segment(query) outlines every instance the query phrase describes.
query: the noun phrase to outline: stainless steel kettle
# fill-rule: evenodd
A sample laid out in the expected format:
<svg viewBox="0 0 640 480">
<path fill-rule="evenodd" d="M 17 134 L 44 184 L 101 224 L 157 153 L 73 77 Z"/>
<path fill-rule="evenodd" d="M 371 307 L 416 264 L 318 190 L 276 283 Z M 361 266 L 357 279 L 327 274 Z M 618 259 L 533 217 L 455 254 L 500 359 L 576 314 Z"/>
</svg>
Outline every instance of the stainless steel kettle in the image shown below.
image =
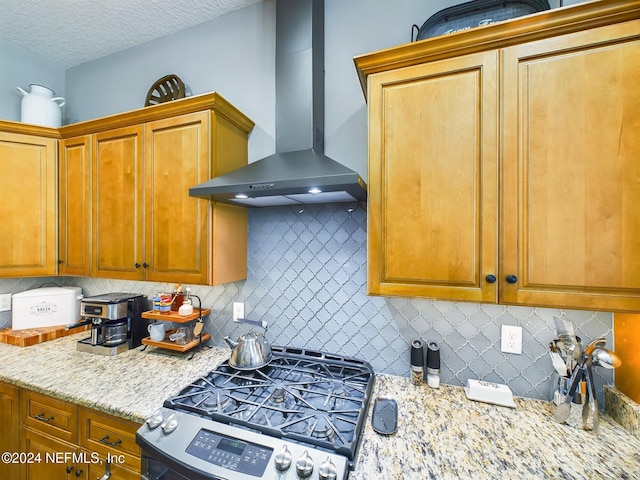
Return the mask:
<svg viewBox="0 0 640 480">
<path fill-rule="evenodd" d="M 270 363 L 272 356 L 271 348 L 263 334 L 254 331 L 250 331 L 239 338 L 237 342 L 232 340 L 228 336 L 223 339 L 232 350 L 229 360 L 229 365 L 233 368 L 239 370 L 256 370 Z"/>
</svg>

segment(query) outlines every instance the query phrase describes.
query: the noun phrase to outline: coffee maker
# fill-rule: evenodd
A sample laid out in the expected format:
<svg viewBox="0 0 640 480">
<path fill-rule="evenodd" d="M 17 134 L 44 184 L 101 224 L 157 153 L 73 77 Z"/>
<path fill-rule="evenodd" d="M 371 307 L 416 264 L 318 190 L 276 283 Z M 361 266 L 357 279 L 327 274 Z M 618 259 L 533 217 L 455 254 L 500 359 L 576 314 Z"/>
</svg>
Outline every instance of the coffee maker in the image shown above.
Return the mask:
<svg viewBox="0 0 640 480">
<path fill-rule="evenodd" d="M 75 325 L 91 325 L 91 336 L 81 340 L 77 343 L 77 350 L 102 355 L 113 356 L 141 345 L 141 339 L 148 335 L 147 328 L 149 321 L 141 317 L 142 312 L 149 310 L 148 298 L 141 294 L 122 292 L 115 292 L 96 296 L 83 298 L 80 306 L 81 322 Z"/>
</svg>

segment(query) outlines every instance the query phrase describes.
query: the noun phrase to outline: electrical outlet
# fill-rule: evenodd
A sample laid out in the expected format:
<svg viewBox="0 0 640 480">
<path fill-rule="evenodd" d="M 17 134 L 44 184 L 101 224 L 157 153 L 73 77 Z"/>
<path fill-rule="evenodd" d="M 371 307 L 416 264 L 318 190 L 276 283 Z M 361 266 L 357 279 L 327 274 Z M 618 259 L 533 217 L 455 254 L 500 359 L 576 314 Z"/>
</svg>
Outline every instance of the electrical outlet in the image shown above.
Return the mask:
<svg viewBox="0 0 640 480">
<path fill-rule="evenodd" d="M 244 303 L 242 302 L 233 302 L 233 321 L 237 322 L 240 318 L 241 319 L 245 318 L 244 313 Z"/>
<path fill-rule="evenodd" d="M 506 325 L 502 325 L 501 334 L 501 351 L 506 353 L 521 354 L 522 352 L 522 327 L 518 326 Z"/>
<path fill-rule="evenodd" d="M 11 304 L 12 294 L 0 294 L 0 312 L 9 311 L 11 310 Z"/>
</svg>

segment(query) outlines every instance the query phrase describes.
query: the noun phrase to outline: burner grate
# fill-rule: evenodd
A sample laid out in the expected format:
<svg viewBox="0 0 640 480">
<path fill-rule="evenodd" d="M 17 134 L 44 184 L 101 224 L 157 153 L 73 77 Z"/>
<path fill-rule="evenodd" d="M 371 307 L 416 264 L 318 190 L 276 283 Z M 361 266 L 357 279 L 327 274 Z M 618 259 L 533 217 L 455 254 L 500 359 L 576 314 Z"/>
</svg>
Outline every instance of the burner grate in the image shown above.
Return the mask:
<svg viewBox="0 0 640 480">
<path fill-rule="evenodd" d="M 373 384 L 374 373 L 368 363 L 357 360 L 331 356 L 319 352 L 300 350 L 291 351 L 280 347 L 272 347 L 273 358 L 269 365 L 251 372 L 235 370 L 226 362 L 186 387 L 175 396 L 165 401 L 164 407 L 191 412 L 224 423 L 242 426 L 279 438 L 285 438 L 331 450 L 354 460 L 365 417 Z"/>
</svg>

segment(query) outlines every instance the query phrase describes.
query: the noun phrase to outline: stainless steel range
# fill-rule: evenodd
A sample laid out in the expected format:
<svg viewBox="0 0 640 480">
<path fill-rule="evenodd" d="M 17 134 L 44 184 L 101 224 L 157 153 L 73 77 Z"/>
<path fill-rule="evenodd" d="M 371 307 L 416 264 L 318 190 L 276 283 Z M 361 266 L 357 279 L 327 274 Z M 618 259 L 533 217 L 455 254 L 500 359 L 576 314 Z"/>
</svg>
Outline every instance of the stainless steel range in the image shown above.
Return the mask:
<svg viewBox="0 0 640 480">
<path fill-rule="evenodd" d="M 289 479 L 308 478 L 326 480 L 346 478 L 355 461 L 373 386 L 374 374 L 370 365 L 364 361 L 308 350 L 278 347 L 272 347 L 273 357 L 269 365 L 253 371 L 235 370 L 226 362 L 182 389 L 178 394 L 166 400 L 163 407 L 144 423 L 137 433 L 137 442 L 141 446 L 143 478 L 151 480 L 222 480 Z"/>
</svg>

